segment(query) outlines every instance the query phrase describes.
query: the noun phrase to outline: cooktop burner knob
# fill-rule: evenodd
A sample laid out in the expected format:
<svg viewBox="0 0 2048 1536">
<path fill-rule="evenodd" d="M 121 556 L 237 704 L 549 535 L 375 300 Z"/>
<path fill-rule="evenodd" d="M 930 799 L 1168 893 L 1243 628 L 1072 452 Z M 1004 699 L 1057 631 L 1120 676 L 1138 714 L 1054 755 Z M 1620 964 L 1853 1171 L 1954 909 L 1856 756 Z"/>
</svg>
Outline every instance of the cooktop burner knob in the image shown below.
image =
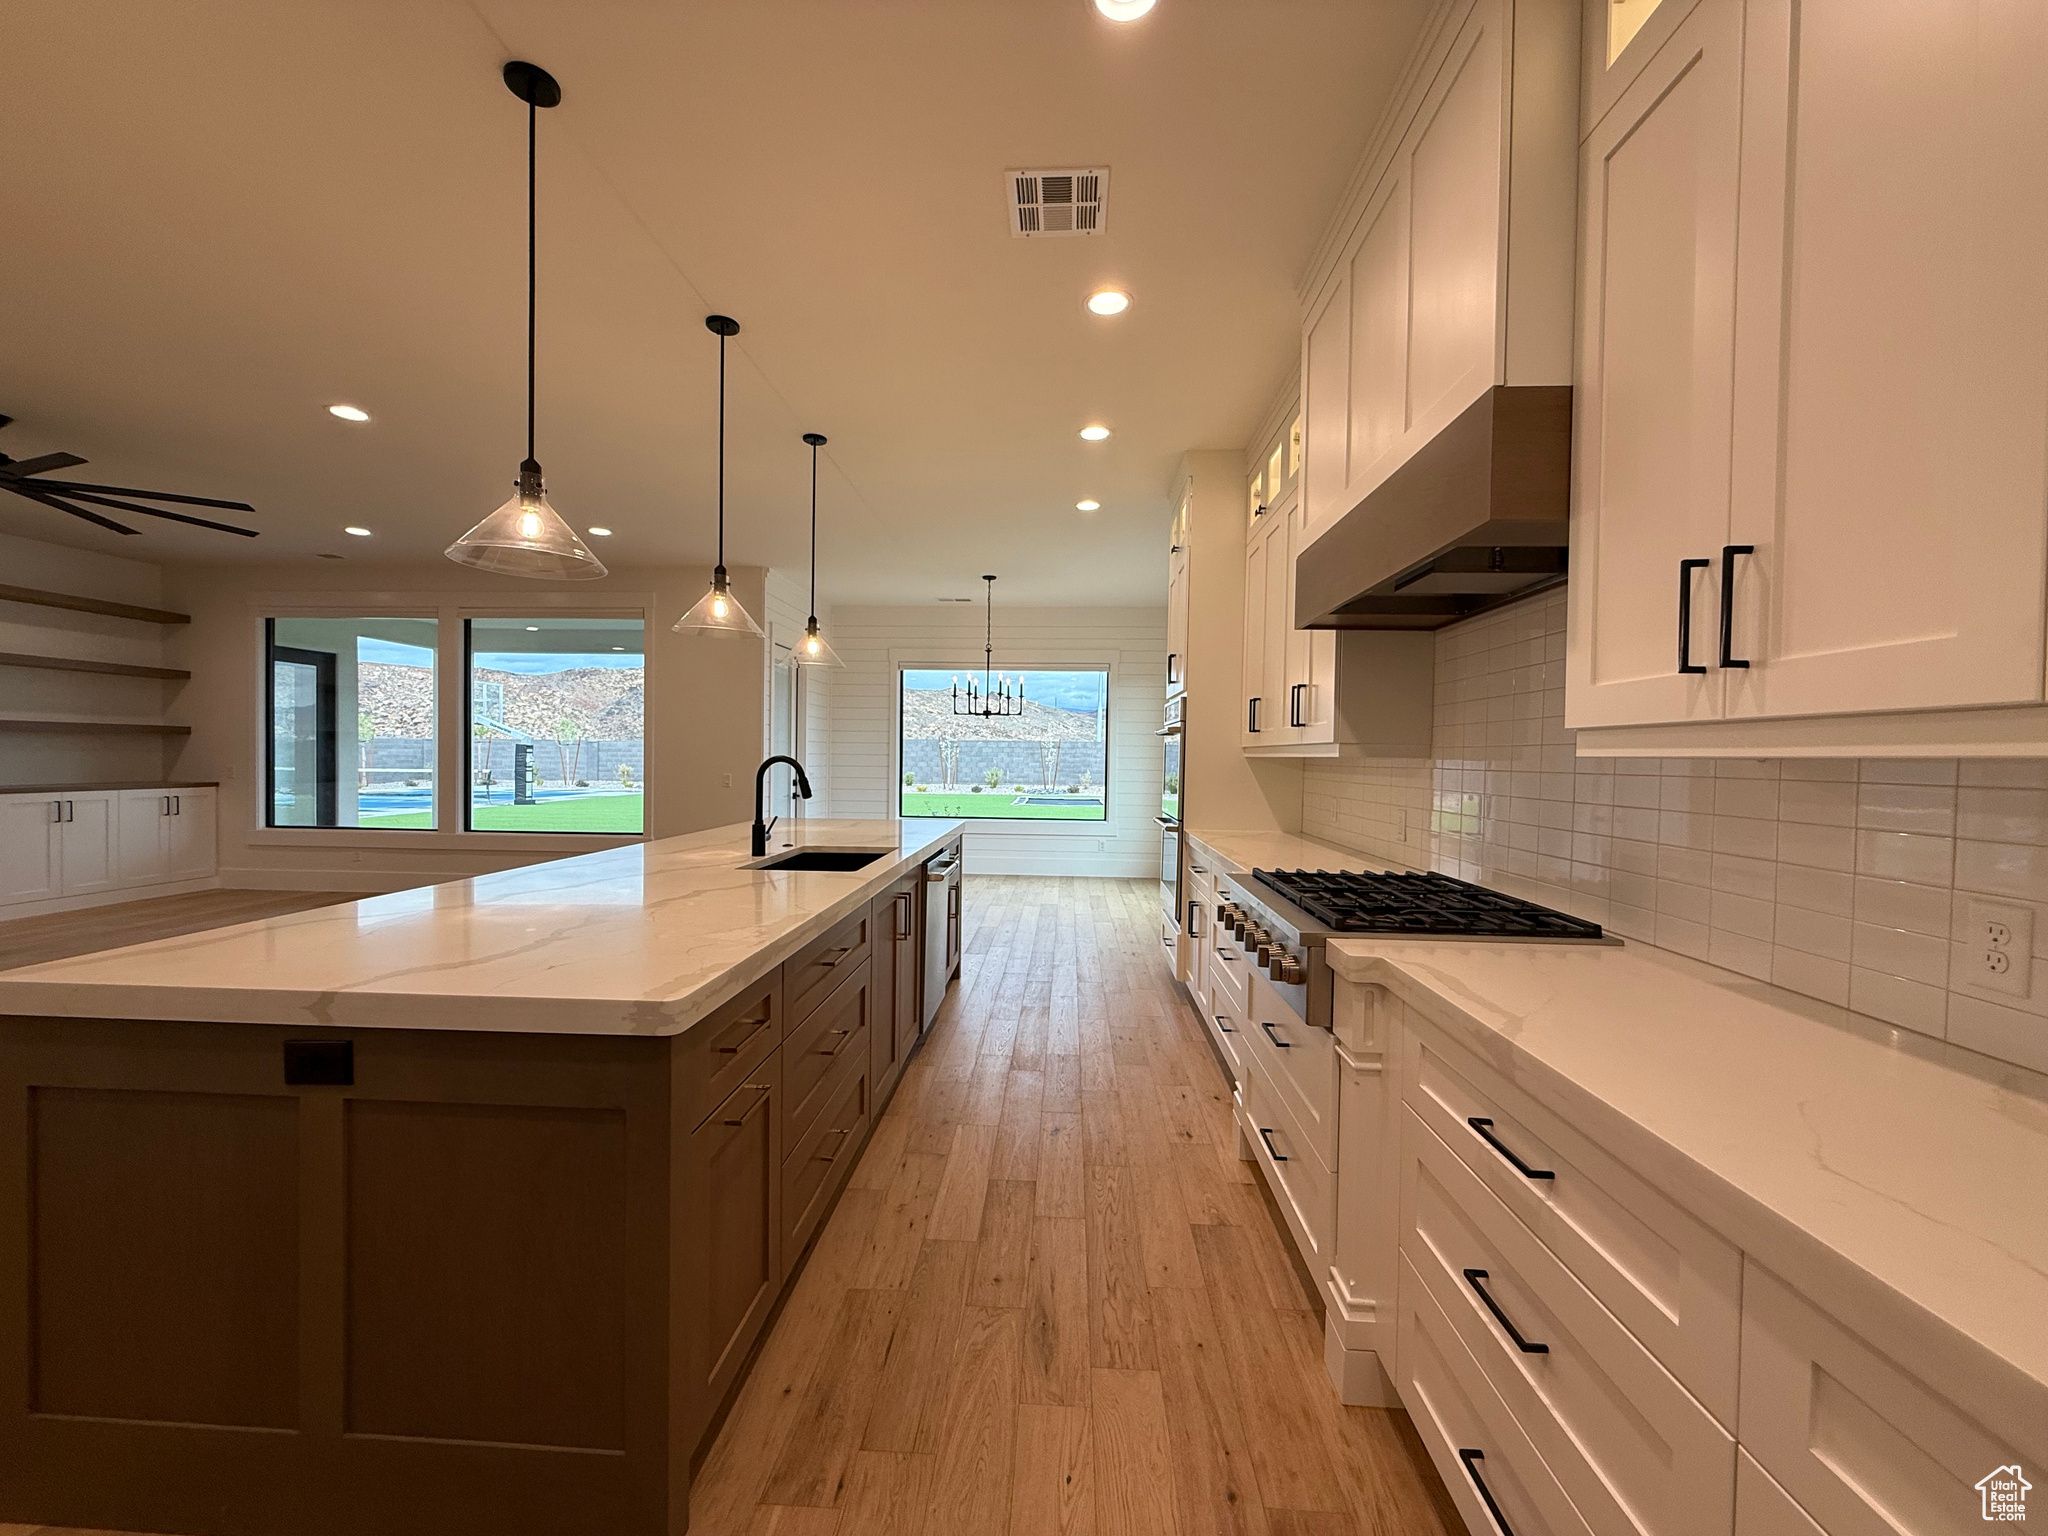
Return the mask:
<svg viewBox="0 0 2048 1536">
<path fill-rule="evenodd" d="M 1269 975 L 1273 980 L 1290 985 L 1300 985 L 1306 981 L 1306 968 L 1301 958 L 1291 953 L 1280 951 L 1275 953 L 1268 967 Z"/>
</svg>

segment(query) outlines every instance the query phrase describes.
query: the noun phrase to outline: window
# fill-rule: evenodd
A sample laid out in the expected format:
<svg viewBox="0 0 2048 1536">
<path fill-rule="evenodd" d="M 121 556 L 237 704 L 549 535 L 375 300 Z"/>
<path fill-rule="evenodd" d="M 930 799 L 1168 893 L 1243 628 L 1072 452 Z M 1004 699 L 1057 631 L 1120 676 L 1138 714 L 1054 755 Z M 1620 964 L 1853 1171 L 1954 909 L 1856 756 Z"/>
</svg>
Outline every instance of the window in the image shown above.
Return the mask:
<svg viewBox="0 0 2048 1536">
<path fill-rule="evenodd" d="M 638 834 L 644 830 L 644 621 L 638 618 L 480 618 L 467 621 L 469 743 L 467 826 L 476 831 Z"/>
<path fill-rule="evenodd" d="M 422 618 L 291 618 L 269 619 L 266 644 L 270 699 L 267 762 L 267 824 L 276 827 L 435 827 L 437 620 Z"/>
<path fill-rule="evenodd" d="M 1024 700 L 1022 714 L 988 719 L 955 714 L 955 683 L 963 690 L 971 670 L 904 670 L 901 674 L 901 736 L 899 810 L 904 817 L 1103 821 L 1107 820 L 1108 669 L 1022 672 Z"/>
</svg>

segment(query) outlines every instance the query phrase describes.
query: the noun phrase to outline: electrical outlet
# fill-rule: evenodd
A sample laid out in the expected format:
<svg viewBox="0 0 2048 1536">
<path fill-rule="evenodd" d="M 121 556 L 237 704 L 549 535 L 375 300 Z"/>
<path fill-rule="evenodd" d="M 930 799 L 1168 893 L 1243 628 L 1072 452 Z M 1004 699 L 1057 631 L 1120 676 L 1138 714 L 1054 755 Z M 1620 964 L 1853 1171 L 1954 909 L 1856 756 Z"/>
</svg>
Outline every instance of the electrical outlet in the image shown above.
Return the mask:
<svg viewBox="0 0 2048 1536">
<path fill-rule="evenodd" d="M 1404 807 L 1396 811 L 1396 822 L 1397 840 L 1405 844 L 1409 841 L 1409 813 Z"/>
<path fill-rule="evenodd" d="M 723 774 L 723 787 L 729 789 L 733 787 L 733 776 L 729 773 Z"/>
<path fill-rule="evenodd" d="M 1971 958 L 1967 979 L 1970 986 L 2022 998 L 2029 996 L 2033 955 L 2033 911 L 2031 907 L 1972 898 L 1967 905 L 1967 946 Z"/>
</svg>

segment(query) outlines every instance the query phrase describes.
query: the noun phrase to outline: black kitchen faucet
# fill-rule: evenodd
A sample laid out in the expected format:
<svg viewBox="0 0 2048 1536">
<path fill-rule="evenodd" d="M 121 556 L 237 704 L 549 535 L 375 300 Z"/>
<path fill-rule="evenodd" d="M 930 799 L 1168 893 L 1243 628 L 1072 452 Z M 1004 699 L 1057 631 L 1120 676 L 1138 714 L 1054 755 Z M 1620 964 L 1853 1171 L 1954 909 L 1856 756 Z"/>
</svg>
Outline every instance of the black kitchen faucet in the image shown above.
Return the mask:
<svg viewBox="0 0 2048 1536">
<path fill-rule="evenodd" d="M 755 857 L 765 856 L 767 849 L 767 838 L 776 818 L 764 819 L 764 798 L 766 775 L 775 763 L 786 763 L 793 769 L 795 777 L 794 790 L 797 796 L 804 799 L 812 798 L 813 792 L 802 764 L 793 757 L 777 754 L 764 760 L 757 771 L 754 816 L 751 832 L 751 854 Z"/>
</svg>

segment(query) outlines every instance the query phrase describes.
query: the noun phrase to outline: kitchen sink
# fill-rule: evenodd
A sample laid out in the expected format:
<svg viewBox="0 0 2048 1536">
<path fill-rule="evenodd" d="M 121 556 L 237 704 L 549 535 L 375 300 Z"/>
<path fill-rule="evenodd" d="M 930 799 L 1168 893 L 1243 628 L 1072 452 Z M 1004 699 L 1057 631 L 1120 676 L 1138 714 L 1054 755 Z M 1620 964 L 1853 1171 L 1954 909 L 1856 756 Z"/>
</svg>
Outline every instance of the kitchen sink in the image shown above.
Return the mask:
<svg viewBox="0 0 2048 1536">
<path fill-rule="evenodd" d="M 750 866 L 766 870 L 847 872 L 859 870 L 887 856 L 884 852 L 817 849 L 803 849 Z"/>
</svg>

